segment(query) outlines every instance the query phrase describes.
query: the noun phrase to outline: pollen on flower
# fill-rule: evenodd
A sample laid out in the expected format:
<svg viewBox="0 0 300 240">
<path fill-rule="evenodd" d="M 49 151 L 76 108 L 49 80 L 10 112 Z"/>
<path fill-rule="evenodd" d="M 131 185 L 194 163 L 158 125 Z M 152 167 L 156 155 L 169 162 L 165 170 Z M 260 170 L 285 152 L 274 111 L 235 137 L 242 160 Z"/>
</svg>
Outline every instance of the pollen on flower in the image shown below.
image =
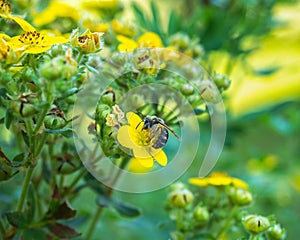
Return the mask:
<svg viewBox="0 0 300 240">
<path fill-rule="evenodd" d="M 12 5 L 4 0 L 0 0 L 0 14 L 6 14 L 8 15 L 12 13 L 11 6 Z"/>
<path fill-rule="evenodd" d="M 20 36 L 18 40 L 23 44 L 32 45 L 37 45 L 42 44 L 40 43 L 44 40 L 44 36 L 42 36 L 39 32 L 33 31 L 29 31 L 31 32 L 27 32 L 21 35 Z"/>
</svg>

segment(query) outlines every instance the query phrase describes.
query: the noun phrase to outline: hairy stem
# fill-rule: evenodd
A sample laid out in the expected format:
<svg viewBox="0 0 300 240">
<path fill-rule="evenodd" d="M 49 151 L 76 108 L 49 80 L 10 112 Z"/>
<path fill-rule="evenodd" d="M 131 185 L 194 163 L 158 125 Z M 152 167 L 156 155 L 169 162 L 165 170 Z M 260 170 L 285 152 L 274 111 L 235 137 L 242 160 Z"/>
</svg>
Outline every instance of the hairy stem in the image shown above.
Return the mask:
<svg viewBox="0 0 300 240">
<path fill-rule="evenodd" d="M 23 209 L 24 204 L 27 193 L 27 192 L 31 178 L 33 174 L 34 168 L 32 167 L 30 167 L 27 172 L 25 178 L 22 189 L 20 198 L 18 203 L 17 210 L 18 211 L 22 211 Z"/>
</svg>

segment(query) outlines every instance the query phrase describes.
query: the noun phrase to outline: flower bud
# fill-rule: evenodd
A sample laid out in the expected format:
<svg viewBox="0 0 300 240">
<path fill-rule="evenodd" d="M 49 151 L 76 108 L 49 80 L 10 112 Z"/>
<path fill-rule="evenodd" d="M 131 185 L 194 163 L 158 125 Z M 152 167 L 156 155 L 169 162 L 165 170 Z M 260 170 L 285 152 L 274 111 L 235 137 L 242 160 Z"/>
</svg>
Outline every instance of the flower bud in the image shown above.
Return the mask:
<svg viewBox="0 0 300 240">
<path fill-rule="evenodd" d="M 79 30 L 78 28 L 74 30 L 73 31 L 70 37 L 70 42 L 73 47 L 78 47 L 80 50 L 81 51 L 85 53 L 93 53 L 103 48 L 103 46 L 102 35 L 105 33 L 95 32 L 93 33 L 88 29 L 82 34 L 79 36 Z"/>
<path fill-rule="evenodd" d="M 171 45 L 178 47 L 181 50 L 186 49 L 188 47 L 190 40 L 188 36 L 188 35 L 182 33 L 178 33 L 176 34 L 171 37 L 172 38 L 171 43 Z"/>
<path fill-rule="evenodd" d="M 221 97 L 217 87 L 216 87 L 214 83 L 208 80 L 203 80 L 200 84 L 200 94 L 203 99 L 208 102 L 213 103 L 218 103 L 221 99 Z"/>
<path fill-rule="evenodd" d="M 280 226 L 280 224 L 276 224 L 272 226 L 268 229 L 268 230 L 267 234 L 270 240 L 284 240 L 286 237 L 286 233 L 285 229 Z"/>
<path fill-rule="evenodd" d="M 226 75 L 219 74 L 215 74 L 213 78 L 213 82 L 216 84 L 217 88 L 223 91 L 224 90 L 228 89 L 230 85 L 231 82 L 230 81 Z"/>
<path fill-rule="evenodd" d="M 188 84 L 183 84 L 181 87 L 181 92 L 186 96 L 192 95 L 194 93 L 194 89 L 192 85 Z"/>
<path fill-rule="evenodd" d="M 30 103 L 26 103 L 19 101 L 11 101 L 10 106 L 11 109 L 15 116 L 20 117 L 30 117 L 36 114 L 38 110 L 37 109 L 34 105 Z"/>
<path fill-rule="evenodd" d="M 226 192 L 230 200 L 235 204 L 239 206 L 242 206 L 249 205 L 252 201 L 253 200 L 252 195 L 250 192 L 245 189 L 232 187 L 228 187 L 226 190 Z"/>
<path fill-rule="evenodd" d="M 53 114 L 49 115 L 47 115 L 44 120 L 44 124 L 46 128 L 51 130 L 55 130 L 63 128 L 66 124 L 66 120 L 63 118 L 59 116 L 57 116 Z"/>
<path fill-rule="evenodd" d="M 169 192 L 173 192 L 173 191 L 186 189 L 186 186 L 181 182 L 177 182 L 173 184 L 171 186 L 170 184 L 169 191 Z"/>
<path fill-rule="evenodd" d="M 197 225 L 204 226 L 209 220 L 210 215 L 209 214 L 207 207 L 206 207 L 199 205 L 195 207 L 193 214 L 194 217 L 197 222 Z"/>
<path fill-rule="evenodd" d="M 202 45 L 199 44 L 197 45 L 193 48 L 193 55 L 195 58 L 200 57 L 202 57 L 204 54 L 204 49 Z"/>
<path fill-rule="evenodd" d="M 248 215 L 242 219 L 243 223 L 244 226 L 246 230 L 253 234 L 257 234 L 261 233 L 265 231 L 269 228 L 270 224 L 268 218 L 262 216 L 256 215 Z"/>
<path fill-rule="evenodd" d="M 194 197 L 192 193 L 187 189 L 179 189 L 181 190 L 176 190 L 170 193 L 169 196 L 169 200 L 171 204 L 172 205 L 179 208 L 183 208 L 187 206 L 188 204 L 192 202 Z"/>
</svg>

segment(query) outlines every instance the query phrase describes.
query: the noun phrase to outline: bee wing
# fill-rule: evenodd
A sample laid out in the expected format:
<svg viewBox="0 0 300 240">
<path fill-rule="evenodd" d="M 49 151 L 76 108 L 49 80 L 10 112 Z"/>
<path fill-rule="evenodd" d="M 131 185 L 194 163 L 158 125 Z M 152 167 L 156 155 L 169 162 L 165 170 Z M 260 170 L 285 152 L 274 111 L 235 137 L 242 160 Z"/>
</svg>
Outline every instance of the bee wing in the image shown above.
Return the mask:
<svg viewBox="0 0 300 240">
<path fill-rule="evenodd" d="M 179 140 L 180 140 L 180 138 L 176 132 L 167 125 L 165 123 L 161 122 L 159 122 L 159 124 L 166 128 L 168 130 Z"/>
</svg>

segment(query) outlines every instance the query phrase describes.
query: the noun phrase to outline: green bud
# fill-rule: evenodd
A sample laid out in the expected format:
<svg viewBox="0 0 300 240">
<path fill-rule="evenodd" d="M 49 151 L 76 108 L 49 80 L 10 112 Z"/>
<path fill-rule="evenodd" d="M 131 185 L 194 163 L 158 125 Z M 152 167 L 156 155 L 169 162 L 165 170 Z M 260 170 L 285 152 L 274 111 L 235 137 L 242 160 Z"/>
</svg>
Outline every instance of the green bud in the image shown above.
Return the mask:
<svg viewBox="0 0 300 240">
<path fill-rule="evenodd" d="M 286 233 L 285 229 L 280 226 L 280 224 L 276 224 L 272 226 L 268 229 L 268 230 L 267 234 L 270 240 L 284 240 L 286 237 Z"/>
<path fill-rule="evenodd" d="M 30 117 L 36 114 L 37 113 L 37 109 L 36 108 L 33 104 L 29 103 L 25 103 L 20 101 L 15 100 L 17 101 L 11 101 L 10 103 L 10 107 L 14 115 L 18 117 Z"/>
<path fill-rule="evenodd" d="M 219 74 L 215 74 L 213 78 L 213 81 L 220 90 L 225 90 L 229 88 L 231 82 L 230 81 L 226 75 Z"/>
<path fill-rule="evenodd" d="M 187 189 L 179 189 L 174 191 L 169 194 L 169 201 L 171 204 L 172 205 L 179 208 L 185 208 L 188 204 L 192 202 L 194 197 L 192 193 L 192 192 Z"/>
<path fill-rule="evenodd" d="M 181 182 L 177 182 L 169 186 L 169 192 L 173 192 L 174 191 L 186 189 L 186 186 Z"/>
<path fill-rule="evenodd" d="M 44 124 L 46 128 L 51 130 L 55 130 L 63 128 L 66 124 L 66 120 L 63 118 L 59 116 L 57 116 L 53 114 L 49 115 L 47 115 L 44 120 Z"/>
<path fill-rule="evenodd" d="M 192 95 L 194 93 L 194 89 L 192 85 L 188 84 L 183 84 L 181 87 L 181 92 L 186 96 Z"/>
<path fill-rule="evenodd" d="M 172 41 L 171 39 L 171 45 L 178 47 L 181 50 L 185 49 L 189 46 L 190 40 L 188 36 L 188 35 L 182 33 L 178 33 L 174 35 L 171 37 Z"/>
<path fill-rule="evenodd" d="M 112 105 L 114 102 L 115 104 L 115 94 L 113 92 L 109 92 L 101 96 L 101 102 L 105 104 Z"/>
<path fill-rule="evenodd" d="M 209 220 L 210 215 L 208 210 L 207 207 L 206 207 L 199 205 L 197 206 L 196 206 L 193 212 L 193 215 L 196 221 L 197 221 L 197 225 L 203 226 L 206 225 L 206 224 Z"/>
<path fill-rule="evenodd" d="M 226 190 L 227 195 L 231 201 L 235 204 L 239 206 L 242 206 L 249 205 L 252 201 L 253 200 L 252 195 L 250 192 L 245 189 L 232 187 L 228 187 Z"/>
<path fill-rule="evenodd" d="M 242 219 L 243 224 L 246 230 L 253 234 L 257 234 L 261 233 L 265 231 L 269 228 L 270 224 L 268 218 L 262 216 L 256 215 L 248 215 Z"/>
<path fill-rule="evenodd" d="M 121 52 L 115 52 L 114 54 L 113 52 L 111 59 L 113 63 L 119 66 L 122 66 L 127 62 L 128 54 Z"/>
<path fill-rule="evenodd" d="M 202 57 L 204 54 L 204 49 L 202 45 L 199 44 L 197 45 L 193 48 L 193 55 L 195 58 L 198 57 Z"/>
<path fill-rule="evenodd" d="M 203 99 L 208 102 L 213 103 L 217 103 L 221 101 L 221 97 L 219 92 L 218 89 L 214 83 L 208 80 L 203 80 L 200 84 L 200 94 Z"/>
</svg>

